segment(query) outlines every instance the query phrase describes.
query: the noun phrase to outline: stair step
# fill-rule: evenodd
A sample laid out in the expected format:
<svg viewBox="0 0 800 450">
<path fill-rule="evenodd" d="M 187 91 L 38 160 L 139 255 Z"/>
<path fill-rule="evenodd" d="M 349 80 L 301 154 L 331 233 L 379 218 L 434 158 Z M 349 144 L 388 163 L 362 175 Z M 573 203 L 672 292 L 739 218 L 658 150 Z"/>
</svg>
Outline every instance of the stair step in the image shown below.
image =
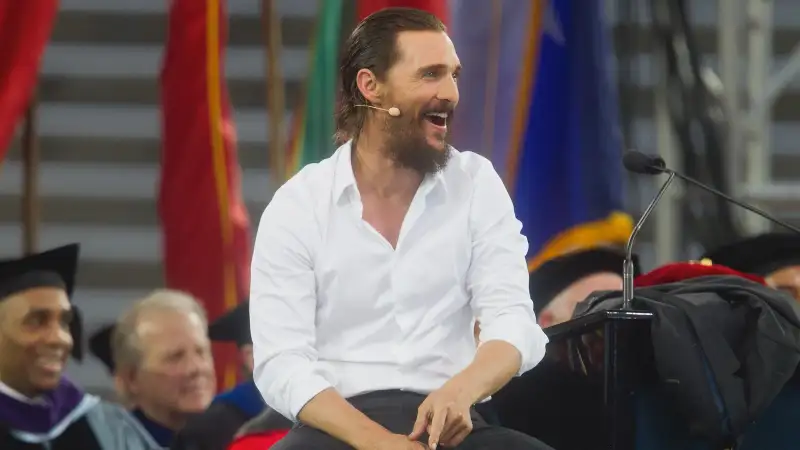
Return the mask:
<svg viewBox="0 0 800 450">
<path fill-rule="evenodd" d="M 133 290 L 145 290 L 165 286 L 162 262 L 141 262 L 97 260 L 88 260 L 82 257 L 78 271 L 78 283 L 87 288 L 95 288 L 118 291 Z M 106 253 L 112 253 L 118 250 L 115 246 L 105 248 Z M 80 242 L 83 246 L 88 242 Z M 39 246 L 44 249 L 49 247 Z M 160 260 L 160 251 L 158 255 Z"/>
<path fill-rule="evenodd" d="M 141 14 L 164 13 L 168 11 L 168 1 L 161 0 L 112 1 L 108 0 L 60 0 L 60 11 L 65 12 L 77 11 L 90 12 L 113 12 L 133 16 Z M 301 17 L 314 16 L 319 9 L 319 0 L 281 0 L 275 2 L 276 12 L 283 17 Z M 260 15 L 260 2 L 253 0 L 235 0 L 227 2 L 227 10 L 230 15 Z"/>
<path fill-rule="evenodd" d="M 138 105 L 147 104 L 160 104 L 160 88 L 156 79 L 91 77 L 79 78 L 51 75 L 41 78 L 38 87 L 38 95 L 40 100 L 45 102 L 111 104 L 117 103 Z M 232 105 L 236 108 L 264 108 L 267 102 L 265 80 L 247 79 L 245 80 L 230 80 L 227 84 Z M 302 99 L 303 83 L 299 80 L 289 80 L 285 85 L 284 95 L 287 109 L 294 109 Z"/>
<path fill-rule="evenodd" d="M 39 248 L 45 249 L 67 244 L 73 242 L 81 242 L 81 260 L 88 261 L 99 261 L 121 263 L 160 264 L 161 258 L 161 233 L 157 227 L 142 227 L 120 226 L 113 227 L 96 225 L 78 225 L 46 223 L 40 225 L 39 232 Z M 22 240 L 22 227 L 18 224 L 0 224 L 0 254 L 13 254 L 20 251 L 20 244 Z"/>
<path fill-rule="evenodd" d="M 152 12 L 131 16 L 112 11 L 85 11 L 69 10 L 60 12 L 51 38 L 53 42 L 70 43 L 87 41 L 120 44 L 149 44 L 161 47 L 167 41 L 168 17 L 164 12 Z M 228 47 L 243 45 L 259 45 L 263 43 L 263 34 L 260 15 L 231 15 L 228 22 Z M 281 19 L 282 45 L 290 47 L 308 46 L 314 31 L 315 16 L 289 16 Z M 144 34 L 141 30 L 148 30 Z"/>
<path fill-rule="evenodd" d="M 67 163 L 157 165 L 160 159 L 161 147 L 161 142 L 159 138 L 133 138 L 121 139 L 113 137 L 98 137 L 64 136 L 53 135 L 38 137 L 40 162 Z M 237 147 L 240 165 L 251 169 L 266 168 L 268 163 L 269 153 L 267 144 L 260 142 L 238 142 Z M 18 134 L 13 140 L 6 156 L 6 162 L 21 160 L 20 138 Z"/>
<path fill-rule="evenodd" d="M 78 274 L 78 282 L 71 301 L 83 311 L 88 311 L 92 314 L 84 314 L 82 318 L 84 325 L 85 334 L 89 335 L 104 325 L 115 322 L 120 311 L 135 301 L 145 297 L 150 293 L 152 289 L 115 289 L 87 288 L 81 284 L 81 274 Z"/>
<path fill-rule="evenodd" d="M 109 290 L 144 290 L 163 285 L 163 270 L 161 258 L 161 236 L 159 230 L 155 228 L 98 227 L 60 225 L 47 223 L 40 226 L 39 230 L 38 249 L 43 250 L 74 242 L 81 243 L 81 253 L 78 274 L 79 283 L 82 288 L 97 288 Z M 0 224 L 0 255 L 16 256 L 21 254 L 22 230 L 20 225 Z"/>
<path fill-rule="evenodd" d="M 145 78 L 151 80 L 158 80 L 162 59 L 162 46 L 102 45 L 91 42 L 66 44 L 54 43 L 47 47 L 41 69 L 42 76 L 57 75 L 75 77 Z M 266 66 L 264 61 L 265 52 L 262 46 L 242 46 L 229 48 L 226 53 L 225 68 L 227 80 L 247 79 L 263 81 Z M 281 55 L 281 68 L 285 80 L 304 80 L 309 66 L 309 52 L 307 48 L 293 47 L 283 47 Z"/>
<path fill-rule="evenodd" d="M 65 224 L 73 226 L 134 227 L 160 227 L 156 201 L 152 199 L 89 198 L 83 197 L 52 197 L 44 196 L 37 201 L 40 223 L 49 223 Z M 9 223 L 18 224 L 22 222 L 22 199 L 20 195 L 0 195 L 0 223 Z M 267 202 L 265 198 L 257 202 L 251 202 L 245 205 L 254 223 L 259 218 Z"/>
<path fill-rule="evenodd" d="M 157 195 L 159 170 L 156 165 L 65 163 L 46 163 L 39 164 L 39 192 L 42 197 L 63 198 L 81 197 L 87 199 L 148 200 L 153 202 Z M 242 195 L 247 203 L 264 203 L 269 200 L 269 175 L 265 169 L 243 169 L 241 179 Z M 0 171 L 0 195 L 20 195 L 23 175 L 22 164 L 18 161 L 8 161 Z"/>
<path fill-rule="evenodd" d="M 141 138 L 158 139 L 161 133 L 159 105 L 105 104 L 90 104 L 56 103 L 41 103 L 37 109 L 37 118 L 40 136 L 63 136 L 126 139 L 131 138 Z M 238 142 L 267 142 L 269 117 L 262 108 L 240 108 L 234 111 L 234 116 Z M 291 122 L 291 114 L 287 113 L 283 123 L 288 127 Z"/>
</svg>

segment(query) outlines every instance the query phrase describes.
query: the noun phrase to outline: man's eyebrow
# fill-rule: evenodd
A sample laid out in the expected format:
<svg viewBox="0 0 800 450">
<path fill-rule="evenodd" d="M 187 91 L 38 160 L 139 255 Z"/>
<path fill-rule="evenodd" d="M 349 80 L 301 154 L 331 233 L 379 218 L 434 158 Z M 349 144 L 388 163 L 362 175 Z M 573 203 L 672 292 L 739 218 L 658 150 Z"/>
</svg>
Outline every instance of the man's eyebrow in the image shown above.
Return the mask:
<svg viewBox="0 0 800 450">
<path fill-rule="evenodd" d="M 448 70 L 449 66 L 445 64 L 434 64 L 430 65 L 424 66 L 417 70 L 418 75 L 422 75 L 428 72 L 442 72 Z M 454 68 L 453 72 L 458 74 L 461 70 L 462 66 L 459 64 Z"/>
</svg>

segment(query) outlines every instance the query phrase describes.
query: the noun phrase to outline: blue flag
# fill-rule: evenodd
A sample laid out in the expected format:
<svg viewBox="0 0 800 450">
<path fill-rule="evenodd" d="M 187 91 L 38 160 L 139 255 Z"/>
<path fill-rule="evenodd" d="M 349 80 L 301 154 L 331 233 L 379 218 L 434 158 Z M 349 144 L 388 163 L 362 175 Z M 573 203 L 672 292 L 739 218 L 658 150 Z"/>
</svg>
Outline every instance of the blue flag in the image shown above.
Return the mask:
<svg viewBox="0 0 800 450">
<path fill-rule="evenodd" d="M 612 53 L 609 32 L 605 20 L 602 1 L 552 0 L 547 2 L 535 0 L 523 72 L 521 76 L 517 124 L 513 127 L 507 171 L 507 184 L 514 200 L 515 208 L 529 242 L 528 269 L 533 270 L 547 260 L 570 251 L 626 242 L 632 228 L 631 218 L 623 212 L 623 176 L 621 162 L 622 144 L 616 88 L 611 76 Z"/>
</svg>

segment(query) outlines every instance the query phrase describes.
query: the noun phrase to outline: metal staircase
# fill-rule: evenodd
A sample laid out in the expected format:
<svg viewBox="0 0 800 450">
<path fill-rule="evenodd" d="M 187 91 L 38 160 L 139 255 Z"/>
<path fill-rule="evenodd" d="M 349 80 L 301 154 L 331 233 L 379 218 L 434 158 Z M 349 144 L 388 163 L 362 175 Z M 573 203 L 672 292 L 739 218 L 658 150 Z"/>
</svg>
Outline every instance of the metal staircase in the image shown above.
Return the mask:
<svg viewBox="0 0 800 450">
<path fill-rule="evenodd" d="M 158 93 L 158 75 L 167 22 L 167 0 L 62 0 L 59 18 L 43 62 L 39 92 L 38 123 L 41 160 L 39 182 L 41 197 L 40 249 L 75 241 L 82 242 L 82 258 L 75 301 L 85 313 L 88 332 L 114 319 L 130 301 L 163 284 L 159 227 L 156 206 L 160 140 Z M 230 21 L 226 73 L 235 110 L 244 197 L 255 225 L 271 194 L 267 176 L 267 118 L 265 110 L 264 54 L 258 1 L 230 0 L 229 8 Z M 283 63 L 287 105 L 294 105 L 308 64 L 308 46 L 318 5 L 317 0 L 278 1 L 278 11 L 283 19 Z M 0 256 L 21 254 L 20 194 L 23 180 L 18 138 L 0 172 Z M 94 359 L 69 368 L 74 379 L 90 388 L 110 387 L 108 378 Z"/>
</svg>

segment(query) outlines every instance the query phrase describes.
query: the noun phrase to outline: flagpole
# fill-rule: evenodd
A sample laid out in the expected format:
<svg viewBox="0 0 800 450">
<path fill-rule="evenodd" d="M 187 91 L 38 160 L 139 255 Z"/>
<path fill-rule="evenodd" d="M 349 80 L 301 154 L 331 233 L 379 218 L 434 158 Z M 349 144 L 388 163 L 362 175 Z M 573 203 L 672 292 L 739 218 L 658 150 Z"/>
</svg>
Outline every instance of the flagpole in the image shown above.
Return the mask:
<svg viewBox="0 0 800 450">
<path fill-rule="evenodd" d="M 23 177 L 22 215 L 23 225 L 23 251 L 27 255 L 37 252 L 39 220 L 38 187 L 39 152 L 37 139 L 36 116 L 36 99 L 33 98 L 25 114 L 22 137 Z"/>
<path fill-rule="evenodd" d="M 496 107 L 496 100 L 498 87 L 500 51 L 501 44 L 503 0 L 493 0 L 492 5 L 492 15 L 490 41 L 489 49 L 487 57 L 487 76 L 484 97 L 484 128 L 482 136 L 482 146 L 480 150 L 481 154 L 492 161 L 492 155 L 494 143 L 494 131 Z"/>
<path fill-rule="evenodd" d="M 269 161 L 274 187 L 280 186 L 286 179 L 287 171 L 285 159 L 284 128 L 283 122 L 285 113 L 284 83 L 280 59 L 282 46 L 281 23 L 276 10 L 275 0 L 261 0 L 262 18 L 262 27 L 265 50 L 266 78 L 266 103 L 268 107 L 269 150 Z"/>
</svg>

